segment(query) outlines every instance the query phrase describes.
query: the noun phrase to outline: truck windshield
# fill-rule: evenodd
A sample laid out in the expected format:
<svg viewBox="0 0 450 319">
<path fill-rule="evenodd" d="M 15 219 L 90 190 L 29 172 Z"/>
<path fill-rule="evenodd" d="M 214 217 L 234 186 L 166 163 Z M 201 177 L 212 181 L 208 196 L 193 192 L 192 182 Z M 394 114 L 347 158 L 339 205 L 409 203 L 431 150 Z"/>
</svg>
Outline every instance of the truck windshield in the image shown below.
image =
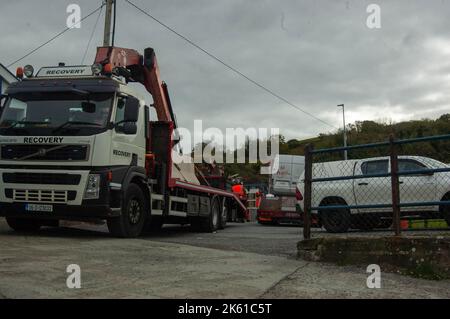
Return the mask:
<svg viewBox="0 0 450 319">
<path fill-rule="evenodd" d="M 109 121 L 113 99 L 113 94 L 109 93 L 93 93 L 85 96 L 74 93 L 55 93 L 30 93 L 13 96 L 8 97 L 3 108 L 0 119 L 0 135 L 90 135 L 97 134 L 105 130 Z"/>
</svg>

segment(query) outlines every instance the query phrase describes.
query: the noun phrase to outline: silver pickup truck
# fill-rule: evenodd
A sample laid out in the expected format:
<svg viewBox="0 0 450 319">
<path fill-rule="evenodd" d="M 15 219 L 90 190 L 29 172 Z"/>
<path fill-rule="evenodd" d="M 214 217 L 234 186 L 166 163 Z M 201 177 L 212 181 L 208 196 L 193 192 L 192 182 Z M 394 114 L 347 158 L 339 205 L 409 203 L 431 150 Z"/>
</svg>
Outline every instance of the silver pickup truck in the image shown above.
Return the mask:
<svg viewBox="0 0 450 319">
<path fill-rule="evenodd" d="M 317 163 L 313 164 L 313 179 L 350 176 L 357 176 L 359 178 L 312 182 L 312 207 L 320 207 L 312 212 L 328 232 L 345 232 L 351 228 L 361 229 L 388 228 L 392 223 L 392 210 L 390 206 L 392 202 L 391 181 L 391 176 L 372 177 L 390 173 L 390 157 L 379 157 L 377 158 Z M 450 172 L 443 172 L 429 172 L 404 175 L 400 175 L 399 180 L 401 211 L 402 216 L 426 218 L 444 218 L 450 226 L 450 206 L 437 202 L 450 201 Z M 415 156 L 398 156 L 399 172 L 418 172 L 428 169 L 447 169 L 448 165 L 430 158 Z M 297 187 L 300 194 L 304 194 L 304 172 L 299 180 Z M 304 203 L 302 198 L 298 203 L 303 211 Z M 336 206 L 336 208 L 328 209 L 319 209 L 325 206 Z"/>
</svg>

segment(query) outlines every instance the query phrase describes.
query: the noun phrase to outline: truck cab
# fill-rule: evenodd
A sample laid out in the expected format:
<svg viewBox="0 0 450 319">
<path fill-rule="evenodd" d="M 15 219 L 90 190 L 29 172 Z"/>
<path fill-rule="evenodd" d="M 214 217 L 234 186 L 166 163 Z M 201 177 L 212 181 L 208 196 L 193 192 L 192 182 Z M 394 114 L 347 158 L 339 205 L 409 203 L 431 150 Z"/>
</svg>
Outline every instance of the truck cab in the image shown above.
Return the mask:
<svg viewBox="0 0 450 319">
<path fill-rule="evenodd" d="M 146 135 L 148 131 L 148 108 L 142 99 L 117 77 L 108 77 L 96 73 L 94 66 L 61 66 L 43 68 L 35 76 L 11 84 L 3 101 L 0 119 L 0 175 L 2 179 L 0 186 L 0 214 L 6 217 L 19 228 L 31 228 L 39 223 L 33 221 L 39 220 L 45 224 L 47 218 L 67 217 L 71 219 L 86 219 L 115 217 L 120 213 L 123 181 L 139 175 L 143 182 L 146 178 L 145 161 Z"/>
<path fill-rule="evenodd" d="M 154 50 L 148 47 L 141 56 L 136 50 L 114 47 L 99 47 L 95 62 L 92 66 L 70 66 L 44 67 L 35 75 L 32 66 L 17 69 L 18 82 L 11 84 L 2 100 L 0 125 L 0 216 L 4 216 L 12 229 L 19 231 L 34 231 L 45 225 L 56 226 L 59 220 L 106 220 L 110 233 L 117 237 L 136 237 L 147 230 L 158 230 L 164 223 L 189 224 L 196 230 L 211 232 L 225 227 L 231 216 L 246 213 L 246 207 L 234 193 L 199 183 L 193 162 L 174 163 L 173 157 L 179 138 L 176 133 L 176 121 L 169 98 L 167 86 L 160 78 Z M 150 119 L 150 108 L 140 96 L 129 87 L 128 82 L 140 82 L 152 96 L 157 119 Z"/>
</svg>

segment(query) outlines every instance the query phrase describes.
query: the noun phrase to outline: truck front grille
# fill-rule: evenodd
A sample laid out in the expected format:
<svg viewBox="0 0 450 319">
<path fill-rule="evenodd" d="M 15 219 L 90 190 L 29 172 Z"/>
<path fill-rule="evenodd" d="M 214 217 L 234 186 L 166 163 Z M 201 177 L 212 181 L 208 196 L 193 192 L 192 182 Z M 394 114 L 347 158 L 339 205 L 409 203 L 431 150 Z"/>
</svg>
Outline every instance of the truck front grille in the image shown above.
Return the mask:
<svg viewBox="0 0 450 319">
<path fill-rule="evenodd" d="M 76 196 L 76 191 L 58 190 L 40 190 L 18 189 L 5 189 L 6 197 L 11 198 L 16 202 L 28 202 L 51 203 L 60 203 L 62 204 L 67 203 L 68 200 L 74 200 Z"/>
<path fill-rule="evenodd" d="M 80 183 L 81 175 L 77 174 L 51 173 L 3 173 L 3 182 L 6 183 L 29 184 L 39 184 L 66 185 L 77 185 Z"/>
<path fill-rule="evenodd" d="M 59 160 L 75 161 L 88 160 L 88 145 L 42 145 L 36 144 L 32 145 L 24 144 L 3 144 L 0 153 L 2 159 L 17 160 L 30 160 L 35 161 L 50 160 L 61 161 Z"/>
</svg>

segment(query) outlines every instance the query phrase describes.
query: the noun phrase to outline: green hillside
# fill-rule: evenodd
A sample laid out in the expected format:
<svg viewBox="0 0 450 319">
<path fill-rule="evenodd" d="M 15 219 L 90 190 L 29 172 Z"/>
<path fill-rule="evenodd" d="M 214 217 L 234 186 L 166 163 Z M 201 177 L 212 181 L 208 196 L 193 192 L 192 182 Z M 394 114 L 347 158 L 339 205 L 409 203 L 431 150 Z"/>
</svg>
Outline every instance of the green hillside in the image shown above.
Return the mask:
<svg viewBox="0 0 450 319">
<path fill-rule="evenodd" d="M 352 123 L 347 126 L 347 133 L 348 145 L 353 145 L 364 144 L 387 141 L 390 134 L 394 134 L 397 139 L 405 139 L 429 136 L 450 134 L 450 114 L 445 114 L 435 120 L 428 119 L 408 121 L 396 123 L 385 123 L 370 121 L 363 121 Z M 338 147 L 343 145 L 342 129 L 337 132 L 329 134 L 321 134 L 315 138 L 304 140 L 299 140 L 293 139 L 285 142 L 284 136 L 280 138 L 280 154 L 299 155 L 304 155 L 304 149 L 307 144 L 311 142 L 315 149 Z M 431 157 L 446 163 L 450 163 L 450 140 L 443 141 L 425 142 L 411 144 L 402 146 L 399 152 L 404 155 L 418 155 Z M 262 182 L 267 181 L 267 176 L 259 176 L 260 164 L 226 164 L 225 171 L 227 175 L 238 174 L 244 178 L 247 182 Z M 349 151 L 349 158 L 361 158 L 377 156 L 385 156 L 389 154 L 387 148 L 379 148 L 377 149 L 368 149 Z M 332 155 L 328 154 L 315 157 L 315 161 L 342 159 L 342 154 L 336 153 Z"/>
</svg>

